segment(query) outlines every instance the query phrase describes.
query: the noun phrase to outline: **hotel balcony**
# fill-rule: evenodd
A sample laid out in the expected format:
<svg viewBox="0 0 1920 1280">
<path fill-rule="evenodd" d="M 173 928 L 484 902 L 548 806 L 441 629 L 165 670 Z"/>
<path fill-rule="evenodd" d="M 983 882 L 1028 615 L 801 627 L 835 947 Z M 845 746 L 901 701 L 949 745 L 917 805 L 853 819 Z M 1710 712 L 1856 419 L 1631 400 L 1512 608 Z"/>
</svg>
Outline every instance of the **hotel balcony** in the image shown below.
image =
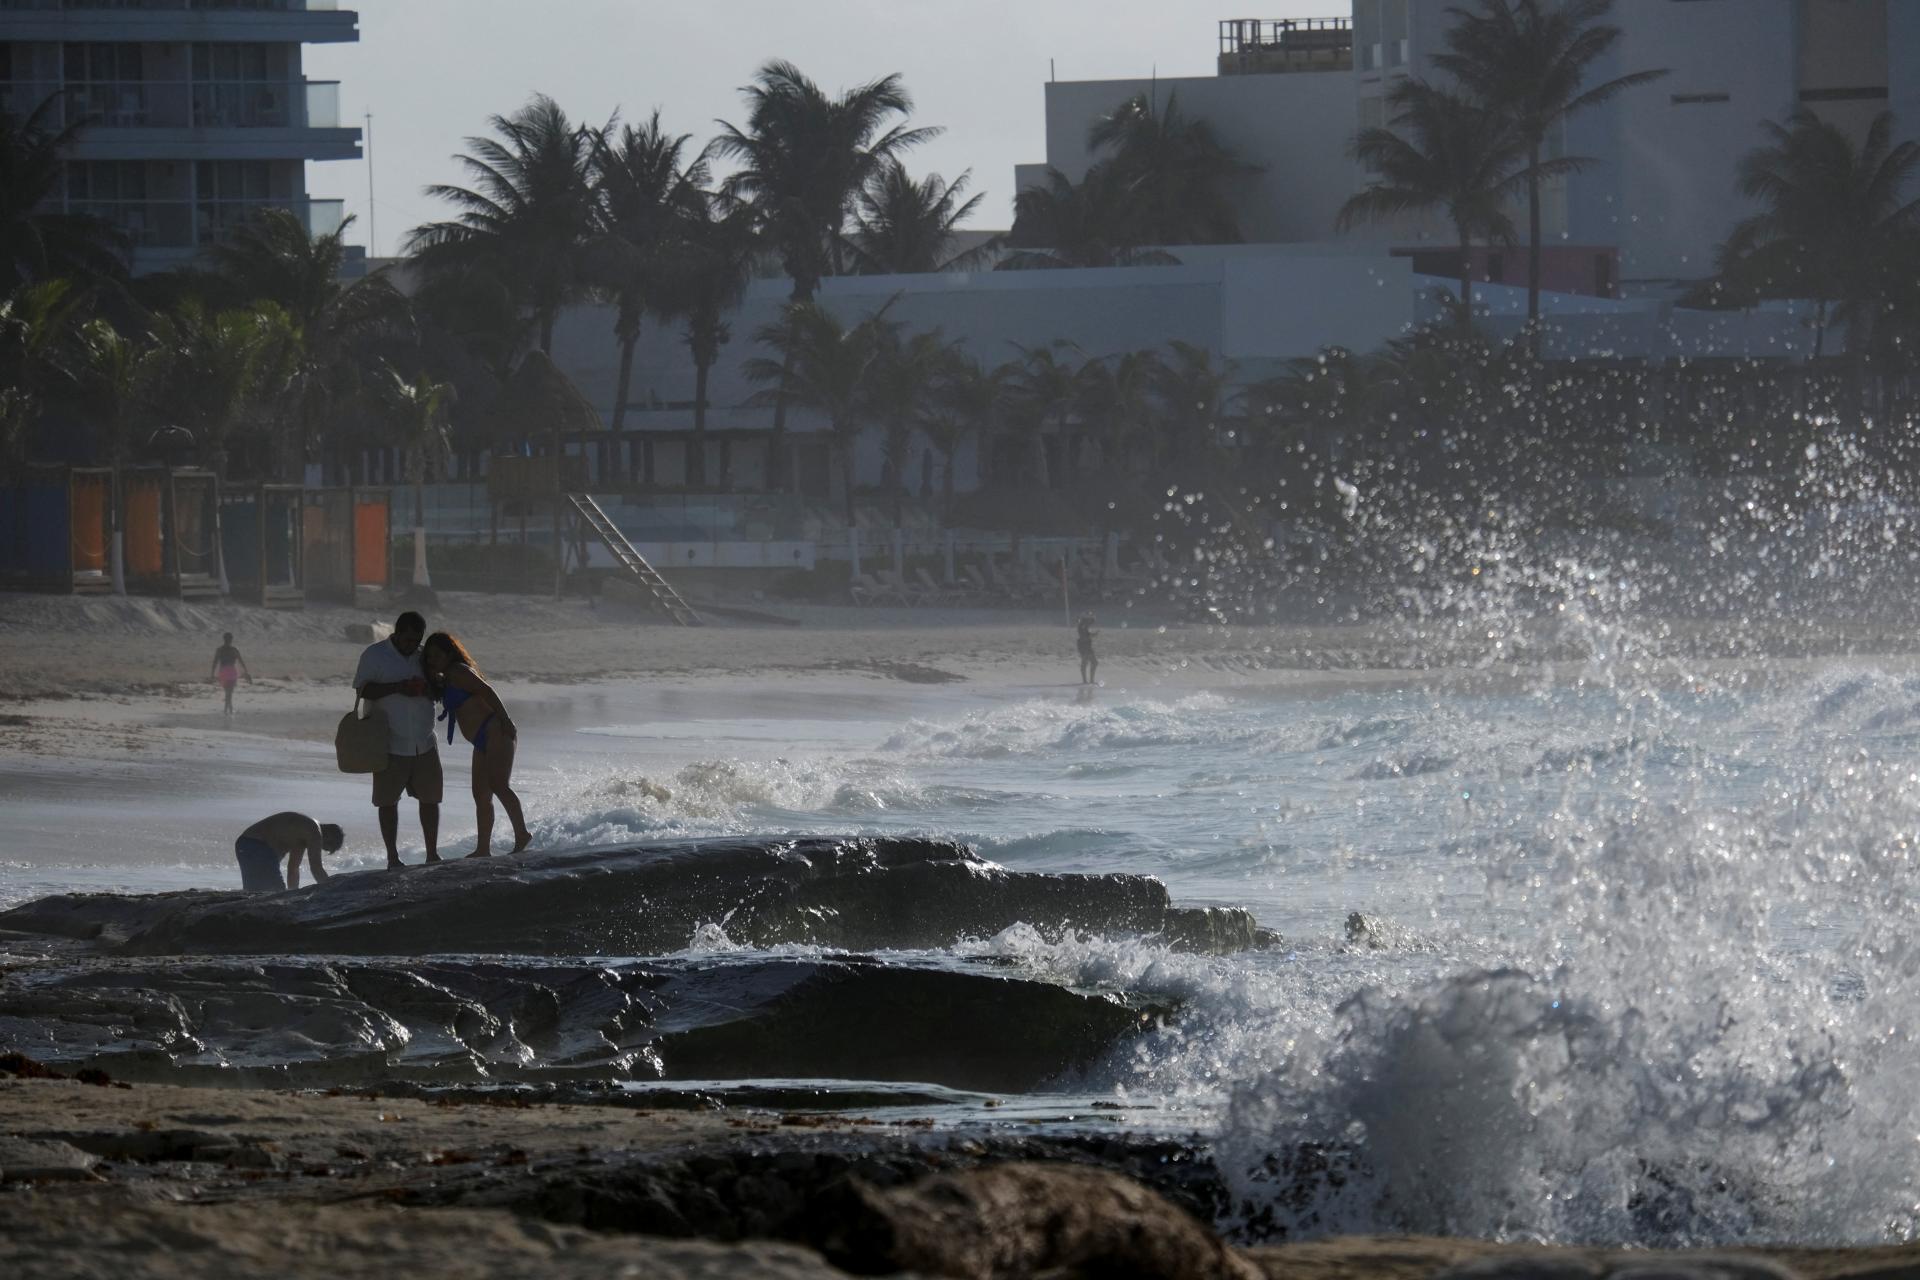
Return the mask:
<svg viewBox="0 0 1920 1280">
<path fill-rule="evenodd" d="M 267 208 L 291 210 L 314 237 L 337 232 L 345 218 L 343 199 L 265 198 L 242 200 L 143 199 L 139 200 L 70 200 L 66 211 L 101 218 L 122 231 L 146 259 L 158 256 L 145 251 L 178 251 L 183 258 L 219 241 L 241 223 Z"/>
<path fill-rule="evenodd" d="M 0 0 L 0 40 L 18 41 L 215 42 L 357 42 L 357 12 L 339 9 L 335 0 Z"/>
<path fill-rule="evenodd" d="M 74 159 L 237 159 L 260 158 L 359 159 L 360 130 L 340 127 L 338 81 L 205 81 L 90 81 L 59 83 L 0 82 L 0 113 L 27 115 L 51 97 L 56 101 L 46 120 L 53 127 L 77 122 L 86 125 L 70 150 Z"/>
</svg>

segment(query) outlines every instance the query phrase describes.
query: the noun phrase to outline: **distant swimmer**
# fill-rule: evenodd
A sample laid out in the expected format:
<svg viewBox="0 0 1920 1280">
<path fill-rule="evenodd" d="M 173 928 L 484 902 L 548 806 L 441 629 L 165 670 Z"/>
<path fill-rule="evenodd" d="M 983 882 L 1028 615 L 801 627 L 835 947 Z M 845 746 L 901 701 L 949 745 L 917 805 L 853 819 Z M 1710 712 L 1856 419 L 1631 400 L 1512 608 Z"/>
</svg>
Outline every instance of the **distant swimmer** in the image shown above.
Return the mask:
<svg viewBox="0 0 1920 1280">
<path fill-rule="evenodd" d="M 289 811 L 266 817 L 248 827 L 234 843 L 245 891 L 268 892 L 299 888 L 301 855 L 305 855 L 315 883 L 329 878 L 321 863 L 321 852 L 337 852 L 345 842 L 342 828 L 334 824 L 320 824 L 305 814 Z M 279 866 L 284 858 L 286 865 L 284 877 Z"/>
<path fill-rule="evenodd" d="M 510 786 L 517 741 L 517 727 L 493 687 L 481 676 L 476 663 L 460 641 L 449 633 L 437 632 L 427 638 L 422 646 L 424 670 L 444 709 L 440 717 L 447 722 L 447 741 L 451 745 L 456 726 L 472 745 L 472 792 L 476 808 L 477 833 L 476 847 L 467 857 L 488 857 L 491 853 L 491 834 L 494 820 L 493 799 L 497 796 L 512 824 L 515 837 L 511 853 L 522 853 L 532 841 L 519 798 Z"/>
<path fill-rule="evenodd" d="M 250 684 L 252 677 L 239 650 L 233 643 L 233 633 L 228 632 L 223 634 L 223 643 L 217 648 L 213 657 L 210 678 L 216 681 L 223 690 L 225 700 L 223 714 L 230 717 L 234 714 L 233 695 L 236 684 L 243 673 Z"/>
<path fill-rule="evenodd" d="M 1094 639 L 1098 633 L 1094 630 L 1095 618 L 1090 612 L 1082 616 L 1077 625 L 1077 648 L 1079 657 L 1082 685 L 1091 685 L 1096 683 L 1098 660 L 1095 652 Z"/>
</svg>

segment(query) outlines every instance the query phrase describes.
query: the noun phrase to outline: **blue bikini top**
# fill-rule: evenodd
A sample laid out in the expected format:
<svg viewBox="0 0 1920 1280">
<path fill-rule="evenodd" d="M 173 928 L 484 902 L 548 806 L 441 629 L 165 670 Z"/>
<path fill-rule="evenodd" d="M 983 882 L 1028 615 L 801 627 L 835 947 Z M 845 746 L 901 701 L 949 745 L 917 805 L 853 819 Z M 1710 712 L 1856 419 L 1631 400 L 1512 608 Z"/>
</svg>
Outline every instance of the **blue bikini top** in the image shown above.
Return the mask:
<svg viewBox="0 0 1920 1280">
<path fill-rule="evenodd" d="M 474 695 L 449 683 L 441 691 L 443 710 L 438 718 L 447 723 L 447 740 L 450 745 L 453 741 L 457 725 L 456 714 L 460 706 Z"/>
</svg>

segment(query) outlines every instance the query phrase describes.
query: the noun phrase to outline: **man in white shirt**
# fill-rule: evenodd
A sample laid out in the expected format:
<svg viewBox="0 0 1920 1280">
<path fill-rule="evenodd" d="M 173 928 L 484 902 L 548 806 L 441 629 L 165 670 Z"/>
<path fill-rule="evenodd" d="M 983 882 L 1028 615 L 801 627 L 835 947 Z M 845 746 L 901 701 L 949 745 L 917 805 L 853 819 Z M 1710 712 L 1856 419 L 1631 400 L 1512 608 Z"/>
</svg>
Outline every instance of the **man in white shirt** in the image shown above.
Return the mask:
<svg viewBox="0 0 1920 1280">
<path fill-rule="evenodd" d="M 438 862 L 437 834 L 443 779 L 436 743 L 433 703 L 423 671 L 420 647 L 427 628 L 423 616 L 408 610 L 397 618 L 392 637 L 369 646 L 360 657 L 353 682 L 359 696 L 371 703 L 377 702 L 389 725 L 388 766 L 372 775 L 372 793 L 390 870 L 402 866 L 396 847 L 399 802 L 403 791 L 416 799 L 428 863 Z"/>
</svg>

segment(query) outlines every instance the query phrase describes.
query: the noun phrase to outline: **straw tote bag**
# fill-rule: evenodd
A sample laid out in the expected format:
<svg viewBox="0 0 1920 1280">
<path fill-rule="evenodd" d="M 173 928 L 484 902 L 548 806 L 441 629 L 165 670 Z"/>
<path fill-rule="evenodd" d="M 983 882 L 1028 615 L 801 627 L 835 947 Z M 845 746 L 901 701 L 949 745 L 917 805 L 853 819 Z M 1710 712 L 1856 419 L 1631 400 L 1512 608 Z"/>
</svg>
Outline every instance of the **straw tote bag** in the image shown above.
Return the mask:
<svg viewBox="0 0 1920 1280">
<path fill-rule="evenodd" d="M 337 762 L 341 772 L 367 774 L 380 771 L 387 766 L 389 741 L 387 719 L 383 711 L 370 705 L 366 706 L 362 715 L 362 700 L 356 696 L 354 709 L 342 717 L 337 728 L 335 741 Z"/>
</svg>

